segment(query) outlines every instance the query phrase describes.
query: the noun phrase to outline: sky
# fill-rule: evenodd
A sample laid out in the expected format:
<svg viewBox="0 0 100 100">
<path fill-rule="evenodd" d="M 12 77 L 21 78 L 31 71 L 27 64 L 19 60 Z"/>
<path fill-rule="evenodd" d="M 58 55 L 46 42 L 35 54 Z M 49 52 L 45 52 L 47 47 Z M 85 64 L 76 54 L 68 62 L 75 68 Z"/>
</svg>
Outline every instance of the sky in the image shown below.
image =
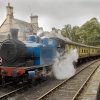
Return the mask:
<svg viewBox="0 0 100 100">
<path fill-rule="evenodd" d="M 94 17 L 96 17 L 100 23 L 100 0 L 0 0 L 0 25 L 2 24 L 6 17 L 6 6 L 8 5 L 8 1 L 13 8 L 14 6 L 14 11 L 13 9 L 14 14 L 14 18 L 22 20 L 28 22 L 30 22 L 30 15 L 37 15 L 38 17 L 39 28 L 40 27 L 44 27 L 42 28 L 46 31 L 51 31 L 51 28 L 54 27 L 58 29 L 62 29 L 64 26 L 65 25 L 70 24 L 72 26 L 76 26 L 74 25 L 80 26 L 86 22 L 87 21 Z"/>
</svg>

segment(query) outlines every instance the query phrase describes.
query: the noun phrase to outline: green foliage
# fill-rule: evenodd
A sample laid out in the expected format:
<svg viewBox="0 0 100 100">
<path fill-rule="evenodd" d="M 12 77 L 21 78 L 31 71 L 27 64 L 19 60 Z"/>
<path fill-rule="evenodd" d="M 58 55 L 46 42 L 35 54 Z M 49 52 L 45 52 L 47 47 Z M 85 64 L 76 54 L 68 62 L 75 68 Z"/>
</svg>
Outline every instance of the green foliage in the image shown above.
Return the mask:
<svg viewBox="0 0 100 100">
<path fill-rule="evenodd" d="M 76 32 L 79 27 L 78 26 L 74 26 L 71 31 L 71 38 L 72 36 L 71 40 L 75 42 L 79 42 L 78 41 L 79 36 L 75 34 L 77 33 Z"/>
<path fill-rule="evenodd" d="M 89 21 L 88 21 L 84 24 L 77 30 L 76 35 L 79 36 L 79 42 L 89 45 L 96 45 L 100 44 L 99 39 L 100 41 L 100 24 L 96 18 L 93 18 Z"/>
<path fill-rule="evenodd" d="M 69 39 L 73 41 L 78 42 L 77 39 L 78 41 L 78 36 L 76 34 L 76 30 L 80 27 L 76 26 L 72 27 L 70 24 L 66 24 L 68 25 L 65 25 L 63 29 L 62 28 L 61 32 L 64 37 L 68 37 Z"/>
<path fill-rule="evenodd" d="M 100 45 L 100 22 L 97 22 L 99 21 L 95 18 L 93 18 L 89 21 L 88 21 L 81 26 L 82 27 L 75 26 L 73 27 L 69 24 L 65 25 L 63 29 L 61 31 L 63 36 L 67 37 L 73 41 L 83 43 L 89 45 Z"/>
<path fill-rule="evenodd" d="M 71 38 L 70 34 L 71 32 L 71 25 L 69 24 L 67 25 L 65 25 L 63 29 L 61 31 L 62 35 L 65 37 Z"/>
</svg>

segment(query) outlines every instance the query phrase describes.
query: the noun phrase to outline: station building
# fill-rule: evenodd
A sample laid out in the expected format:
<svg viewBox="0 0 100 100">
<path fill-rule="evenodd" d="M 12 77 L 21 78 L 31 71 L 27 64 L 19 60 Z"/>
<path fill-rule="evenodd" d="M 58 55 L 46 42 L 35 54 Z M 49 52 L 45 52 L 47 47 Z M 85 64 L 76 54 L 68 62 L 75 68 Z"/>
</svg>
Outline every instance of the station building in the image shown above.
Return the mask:
<svg viewBox="0 0 100 100">
<path fill-rule="evenodd" d="M 13 14 L 13 7 L 9 5 L 11 4 L 9 2 L 8 5 L 6 7 L 6 17 L 4 21 L 0 27 L 0 41 L 4 40 L 6 37 L 7 39 L 7 35 L 10 34 L 10 30 L 11 28 L 15 28 L 19 29 L 18 37 L 20 40 L 24 40 L 26 37 L 26 36 L 31 34 L 32 35 L 37 33 L 38 27 L 38 16 L 32 16 L 31 14 L 30 18 L 30 22 L 26 22 L 15 18 Z"/>
<path fill-rule="evenodd" d="M 13 7 L 9 5 L 11 4 L 9 2 L 8 5 L 6 7 L 6 17 L 2 24 L 1 23 L 0 30 L 0 42 L 1 42 L 5 39 L 7 38 L 8 34 L 12 33 L 10 31 L 10 29 L 14 28 L 19 29 L 18 34 L 18 35 L 19 40 L 23 40 L 22 41 L 26 40 L 26 37 L 29 35 L 36 35 L 38 30 L 42 28 L 38 26 L 38 16 L 32 16 L 31 14 L 30 18 L 30 22 L 26 22 L 15 18 L 13 12 Z M 59 29 L 57 29 L 53 27 L 51 32 L 45 31 L 44 30 L 44 35 L 45 33 L 46 37 L 56 37 L 60 38 L 64 40 L 71 41 L 70 39 L 66 37 L 66 38 L 61 35 L 61 30 Z"/>
</svg>

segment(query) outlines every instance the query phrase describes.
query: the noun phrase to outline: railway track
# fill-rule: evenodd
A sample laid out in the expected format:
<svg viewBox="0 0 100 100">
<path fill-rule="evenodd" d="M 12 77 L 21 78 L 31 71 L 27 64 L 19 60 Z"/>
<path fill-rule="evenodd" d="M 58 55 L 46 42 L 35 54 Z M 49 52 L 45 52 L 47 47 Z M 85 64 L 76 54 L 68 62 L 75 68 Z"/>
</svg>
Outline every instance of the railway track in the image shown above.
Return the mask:
<svg viewBox="0 0 100 100">
<path fill-rule="evenodd" d="M 29 86 L 27 83 L 26 84 L 22 85 L 24 84 L 20 84 L 14 85 L 14 84 L 9 86 L 5 88 L 0 89 L 0 100 L 2 99 L 6 100 L 9 96 L 25 88 Z"/>
<path fill-rule="evenodd" d="M 9 89 L 6 88 L 6 90 L 3 90 L 7 92 L 3 92 L 2 90 L 0 90 L 0 99 L 3 99 L 4 98 L 6 99 L 13 95 L 12 94 L 14 94 L 17 93 L 18 91 L 23 90 L 31 85 L 26 84 L 26 85 L 22 85 L 17 87 L 17 88 L 10 89 L 10 91 L 6 91 L 6 90 L 9 90 Z M 63 82 L 60 83 L 59 85 L 58 85 L 49 91 L 46 94 L 42 95 L 40 98 L 37 99 L 37 100 L 44 100 L 45 98 L 47 98 L 47 95 L 52 95 L 52 91 L 57 92 L 55 90 L 59 90 L 57 89 L 59 87 L 60 88 L 60 86 L 63 86 L 64 83 L 66 84 L 67 81 L 67 85 L 69 84 L 71 86 L 72 85 L 72 86 L 75 85 L 75 82 L 73 81 L 73 79 L 75 76 L 72 77 L 68 79 L 63 81 Z M 88 68 L 90 65 L 92 65 L 97 62 L 97 60 L 90 64 L 87 65 L 87 67 L 84 68 L 83 67 L 81 71 L 80 70 L 75 74 L 78 75 L 78 73 L 82 72 L 85 69 Z M 70 83 L 69 81 L 73 81 L 73 82 Z M 61 98 L 56 100 L 61 100 Z M 94 67 L 90 69 L 93 69 Z M 50 98 L 50 100 L 53 98 Z M 36 99 L 33 99 L 33 100 L 36 100 Z M 79 83 L 79 81 L 77 83 Z M 48 98 L 47 100 L 49 100 Z M 70 100 L 69 98 L 68 100 Z M 95 70 L 97 70 L 95 69 Z M 68 83 L 69 82 L 69 83 Z M 34 88 L 34 87 L 33 88 Z M 65 91 L 65 90 L 64 90 Z M 1 92 L 2 92 L 2 93 Z M 66 92 L 67 93 L 67 92 Z M 51 97 L 51 96 L 50 96 Z M 54 97 L 54 96 L 53 96 Z M 30 100 L 30 99 L 29 99 Z M 64 99 L 63 99 L 64 100 Z M 74 99 L 73 100 L 74 100 Z"/>
<path fill-rule="evenodd" d="M 5 87 L 13 83 L 12 81 L 10 82 L 5 83 L 5 85 L 0 84 L 0 88 Z"/>
<path fill-rule="evenodd" d="M 87 66 L 76 73 L 75 75 L 70 78 L 65 80 L 59 84 L 43 95 L 36 100 L 76 100 L 81 91 L 89 80 L 93 74 L 100 65 L 100 62 L 98 61 L 99 62 L 95 62 Z"/>
</svg>

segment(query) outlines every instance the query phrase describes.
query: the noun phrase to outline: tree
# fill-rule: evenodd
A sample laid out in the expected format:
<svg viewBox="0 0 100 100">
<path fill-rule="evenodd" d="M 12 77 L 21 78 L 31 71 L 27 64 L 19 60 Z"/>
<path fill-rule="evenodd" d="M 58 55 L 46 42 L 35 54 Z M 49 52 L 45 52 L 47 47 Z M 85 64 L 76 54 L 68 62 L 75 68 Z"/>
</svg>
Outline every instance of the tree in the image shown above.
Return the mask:
<svg viewBox="0 0 100 100">
<path fill-rule="evenodd" d="M 73 41 L 78 42 L 78 35 L 77 37 L 76 32 L 79 27 L 77 26 L 71 27 L 71 25 L 69 24 L 65 25 L 64 27 L 61 31 L 61 32 L 64 37 L 68 37 L 69 39 Z"/>
<path fill-rule="evenodd" d="M 77 34 L 76 36 L 76 32 L 79 27 L 77 26 L 73 26 L 72 31 L 71 29 L 71 33 L 72 41 L 77 42 L 78 42 L 78 38 L 79 38 Z"/>
<path fill-rule="evenodd" d="M 64 37 L 69 37 L 67 38 L 71 39 L 71 26 L 72 25 L 68 24 L 66 25 L 65 25 L 63 29 L 62 28 L 61 32 Z"/>
<path fill-rule="evenodd" d="M 79 28 L 76 32 L 77 36 L 79 36 L 79 42 L 84 43 L 90 45 L 96 45 L 96 42 L 95 41 L 99 42 L 98 39 L 99 41 L 100 39 L 100 24 L 96 18 L 93 18 L 89 21 L 88 21 Z M 97 40 L 96 40 L 96 39 L 97 39 Z"/>
</svg>

